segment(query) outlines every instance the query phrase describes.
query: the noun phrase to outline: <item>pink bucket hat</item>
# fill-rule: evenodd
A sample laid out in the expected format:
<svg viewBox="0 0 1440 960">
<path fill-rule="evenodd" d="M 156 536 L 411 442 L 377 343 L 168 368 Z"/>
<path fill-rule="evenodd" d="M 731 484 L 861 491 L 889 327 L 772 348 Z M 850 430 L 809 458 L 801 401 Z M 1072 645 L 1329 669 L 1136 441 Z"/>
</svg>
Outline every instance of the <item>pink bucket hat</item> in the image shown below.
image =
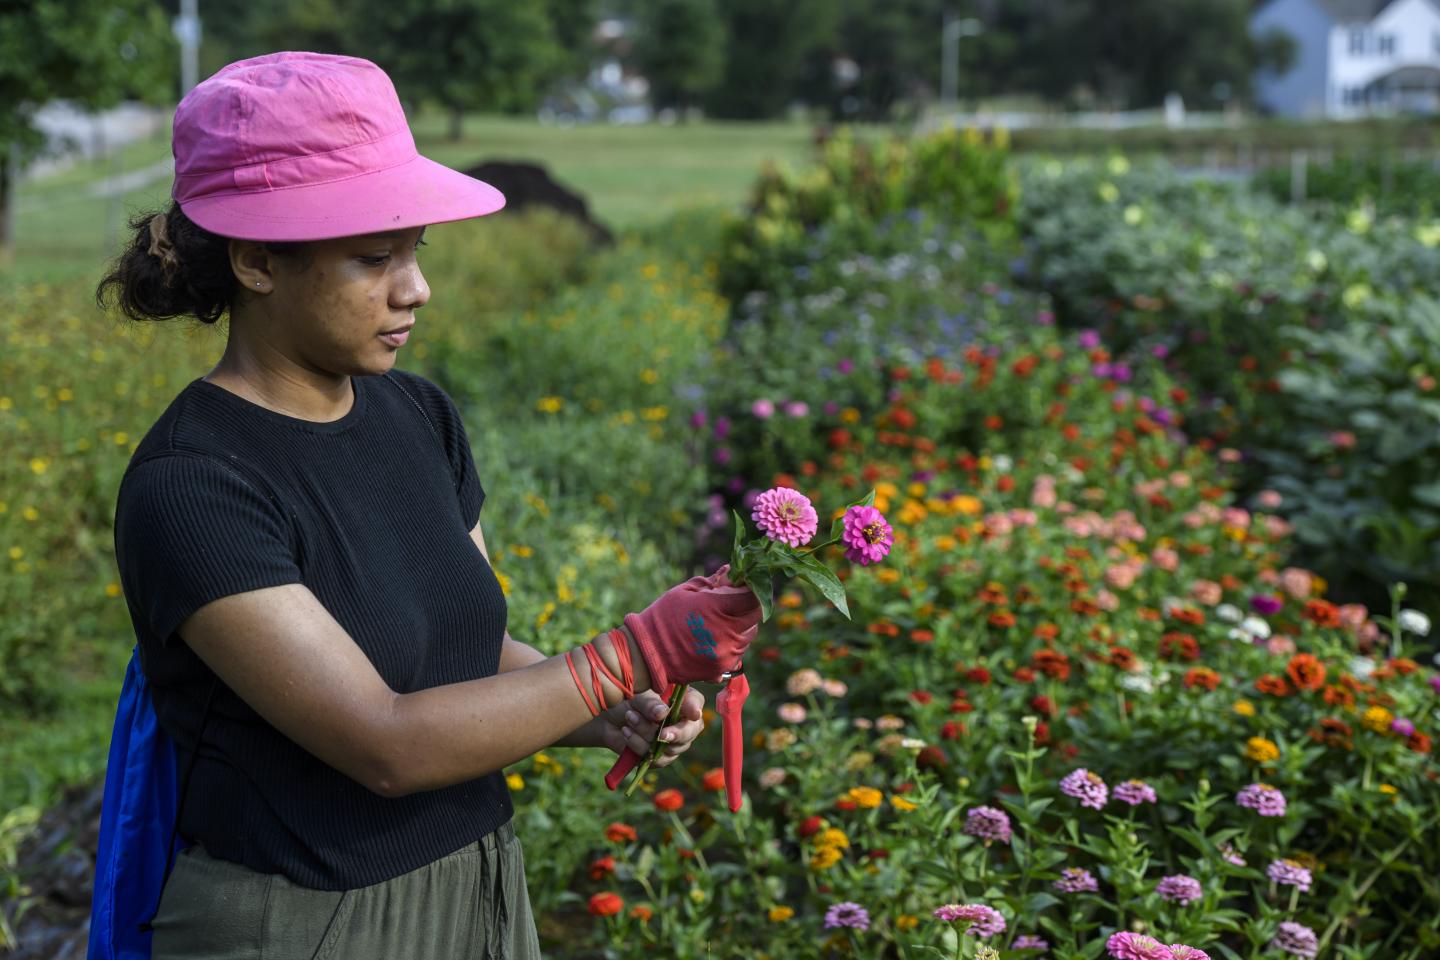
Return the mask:
<svg viewBox="0 0 1440 960">
<path fill-rule="evenodd" d="M 506 199 L 497 188 L 419 155 L 391 80 L 376 64 L 361 58 L 303 52 L 280 52 L 231 63 L 192 89 L 177 106 L 173 123 L 174 182 L 171 195 L 189 219 L 211 233 L 243 240 L 306 241 L 380 232 L 487 215 L 503 208 Z"/>
</svg>

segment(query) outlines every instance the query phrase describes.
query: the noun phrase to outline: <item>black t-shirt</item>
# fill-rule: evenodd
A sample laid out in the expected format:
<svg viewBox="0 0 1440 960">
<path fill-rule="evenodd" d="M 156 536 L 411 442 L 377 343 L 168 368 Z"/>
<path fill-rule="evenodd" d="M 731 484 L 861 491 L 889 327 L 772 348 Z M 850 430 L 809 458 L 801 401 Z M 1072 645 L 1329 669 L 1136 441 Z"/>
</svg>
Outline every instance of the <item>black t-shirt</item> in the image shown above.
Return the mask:
<svg viewBox="0 0 1440 960">
<path fill-rule="evenodd" d="M 204 380 L 194 380 L 180 393 L 139 444 L 122 480 L 117 501 L 115 541 L 121 580 L 161 725 L 176 740 L 181 768 L 190 758 L 214 675 L 175 631 L 195 610 L 220 597 L 276 585 L 302 582 L 355 640 L 393 690 L 403 693 L 496 674 L 507 620 L 506 600 L 494 573 L 470 537 L 485 497 L 460 417 L 444 390 L 417 374 L 394 370 L 380 376 L 352 377 L 354 406 L 336 422 L 312 422 L 271 411 Z M 215 692 L 180 823 L 181 834 L 202 843 L 210 854 L 317 889 L 339 890 L 368 885 L 411 871 L 480 838 L 511 819 L 513 805 L 501 773 L 399 798 L 383 798 L 299 747 L 220 682 Z"/>
</svg>

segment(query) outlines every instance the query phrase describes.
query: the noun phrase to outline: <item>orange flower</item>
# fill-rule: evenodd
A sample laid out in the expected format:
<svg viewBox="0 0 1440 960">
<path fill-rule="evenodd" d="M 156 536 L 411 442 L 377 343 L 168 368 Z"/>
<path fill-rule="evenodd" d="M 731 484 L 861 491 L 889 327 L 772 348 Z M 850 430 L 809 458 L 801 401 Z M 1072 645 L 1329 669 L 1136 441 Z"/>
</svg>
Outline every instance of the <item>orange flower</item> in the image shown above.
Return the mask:
<svg viewBox="0 0 1440 960">
<path fill-rule="evenodd" d="M 634 842 L 637 838 L 637 831 L 631 826 L 623 823 L 615 822 L 607 826 L 605 830 L 606 839 L 612 842 Z"/>
<path fill-rule="evenodd" d="M 601 892 L 591 896 L 588 907 L 589 913 L 593 916 L 613 916 L 619 913 L 624 907 L 624 901 L 618 894 L 611 892 Z"/>
<path fill-rule="evenodd" d="M 1216 671 L 1203 667 L 1189 669 L 1184 676 L 1183 684 L 1188 689 L 1192 689 L 1198 686 L 1210 691 L 1214 690 L 1219 686 L 1220 676 Z"/>
<path fill-rule="evenodd" d="M 1338 606 L 1328 601 L 1320 599 L 1310 599 L 1306 601 L 1304 616 L 1319 626 L 1337 628 L 1341 626 L 1341 621 Z"/>
<path fill-rule="evenodd" d="M 724 789 L 725 784 L 723 768 L 712 768 L 705 773 L 702 778 L 702 788 L 712 792 Z"/>
<path fill-rule="evenodd" d="M 1042 649 L 1032 654 L 1032 663 L 1036 669 L 1053 678 L 1063 681 L 1069 678 L 1070 672 L 1070 665 L 1067 656 L 1062 652 L 1046 649 Z"/>
<path fill-rule="evenodd" d="M 1355 703 L 1355 697 L 1352 691 L 1343 686 L 1332 684 L 1324 686 L 1323 699 L 1326 704 L 1331 706 L 1352 707 Z"/>
<path fill-rule="evenodd" d="M 1324 684 L 1326 669 L 1323 663 L 1310 653 L 1298 653 L 1292 657 L 1286 669 L 1286 673 L 1297 689 L 1309 691 L 1319 690 Z"/>
<path fill-rule="evenodd" d="M 589 867 L 589 874 L 592 880 L 602 880 L 614 872 L 615 868 L 615 861 L 613 856 L 608 855 L 592 861 Z"/>
<path fill-rule="evenodd" d="M 656 809 L 665 812 L 671 812 L 678 811 L 684 804 L 684 798 L 680 791 L 672 788 L 661 791 L 654 796 L 653 802 Z"/>
<path fill-rule="evenodd" d="M 991 626 L 1003 629 L 1013 627 L 1016 621 L 1014 615 L 1008 611 L 1004 610 L 998 610 L 989 614 L 988 621 Z"/>
<path fill-rule="evenodd" d="M 629 912 L 629 916 L 643 923 L 648 922 L 653 916 L 653 910 L 649 905 L 639 904 L 631 908 Z"/>
<path fill-rule="evenodd" d="M 1275 696 L 1287 696 L 1292 692 L 1284 678 L 1268 673 L 1258 678 L 1255 685 L 1259 692 Z"/>
</svg>

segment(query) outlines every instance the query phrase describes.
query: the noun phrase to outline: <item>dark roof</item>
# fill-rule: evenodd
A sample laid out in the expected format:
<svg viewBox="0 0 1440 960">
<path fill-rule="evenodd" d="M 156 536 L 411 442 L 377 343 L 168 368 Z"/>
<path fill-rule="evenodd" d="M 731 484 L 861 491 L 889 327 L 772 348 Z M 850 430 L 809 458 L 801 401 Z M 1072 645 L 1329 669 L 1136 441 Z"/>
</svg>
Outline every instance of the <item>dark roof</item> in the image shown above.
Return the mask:
<svg viewBox="0 0 1440 960">
<path fill-rule="evenodd" d="M 1338 23 L 1367 23 L 1375 18 L 1385 7 L 1389 6 L 1392 0 L 1313 0 L 1316 4 L 1328 13 Z"/>
</svg>

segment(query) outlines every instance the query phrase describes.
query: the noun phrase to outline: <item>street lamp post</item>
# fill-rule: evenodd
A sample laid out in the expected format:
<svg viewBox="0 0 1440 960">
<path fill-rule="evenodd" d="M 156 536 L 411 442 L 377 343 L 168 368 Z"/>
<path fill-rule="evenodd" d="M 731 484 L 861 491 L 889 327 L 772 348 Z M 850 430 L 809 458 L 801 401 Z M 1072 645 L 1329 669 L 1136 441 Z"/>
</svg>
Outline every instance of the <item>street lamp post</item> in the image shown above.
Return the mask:
<svg viewBox="0 0 1440 960">
<path fill-rule="evenodd" d="M 198 0 L 181 0 L 180 15 L 172 22 L 172 31 L 180 42 L 181 52 L 181 97 L 188 93 L 198 82 L 198 50 L 201 39 L 201 25 L 198 13 Z"/>
<path fill-rule="evenodd" d="M 942 30 L 941 96 L 942 105 L 953 105 L 957 97 L 958 77 L 958 59 L 959 41 L 961 37 L 980 35 L 983 31 L 983 24 L 975 18 L 953 19 L 947 14 L 944 20 Z"/>
</svg>

